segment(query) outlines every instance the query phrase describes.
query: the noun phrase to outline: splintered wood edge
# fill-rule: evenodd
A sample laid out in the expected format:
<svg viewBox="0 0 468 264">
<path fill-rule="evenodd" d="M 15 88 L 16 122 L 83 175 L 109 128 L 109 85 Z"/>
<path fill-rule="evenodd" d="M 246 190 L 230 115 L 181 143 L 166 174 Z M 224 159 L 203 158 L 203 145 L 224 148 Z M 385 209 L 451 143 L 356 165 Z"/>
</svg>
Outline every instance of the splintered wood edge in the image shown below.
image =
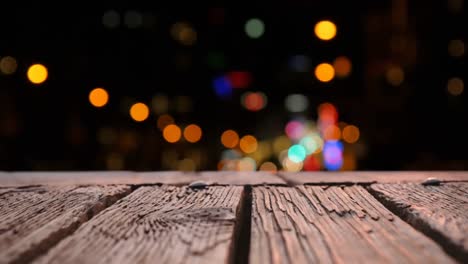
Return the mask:
<svg viewBox="0 0 468 264">
<path fill-rule="evenodd" d="M 257 185 L 270 184 L 287 185 L 283 179 L 272 173 L 266 172 L 248 172 L 226 171 L 213 171 L 191 172 L 169 171 L 143 172 L 121 171 L 97 171 L 75 172 L 45 172 L 0 172 L 0 186 L 7 187 L 30 185 L 61 185 L 80 184 L 84 185 L 99 184 L 122 184 L 133 185 L 156 184 L 161 184 L 181 186 L 189 184 L 196 181 L 200 181 L 210 185 Z"/>
<path fill-rule="evenodd" d="M 464 171 L 354 171 L 350 172 L 279 172 L 278 175 L 291 185 L 314 184 L 320 185 L 321 184 L 351 184 L 358 183 L 362 184 L 383 183 L 394 183 L 417 182 L 422 182 L 427 179 L 432 177 L 444 182 L 468 181 L 468 172 Z"/>
<path fill-rule="evenodd" d="M 413 208 L 412 205 L 415 201 L 414 199 L 420 198 L 422 203 L 425 197 L 419 195 L 411 198 L 412 201 L 408 200 L 407 197 L 409 190 L 402 189 L 398 191 L 402 193 L 395 193 L 395 188 L 390 188 L 393 190 L 385 190 L 391 186 L 396 187 L 402 187 L 402 184 L 380 183 L 376 183 L 367 187 L 368 191 L 374 195 L 382 204 L 412 226 L 437 242 L 450 254 L 462 262 L 468 259 L 468 248 L 460 241 L 454 241 L 453 235 L 457 236 L 459 233 L 463 234 L 463 231 L 456 227 L 450 225 L 454 223 L 449 215 L 443 215 L 449 218 L 449 222 L 445 217 L 443 222 L 439 221 L 436 216 L 426 215 L 425 211 L 420 212 L 420 208 Z M 441 209 L 428 207 L 428 211 L 436 212 Z M 447 184 L 455 185 L 458 183 L 454 182 Z M 460 208 L 463 208 L 463 204 L 459 204 Z M 462 201 L 453 201 L 453 203 L 460 202 Z M 433 186 L 433 188 L 437 188 L 439 186 Z M 464 239 L 468 238 L 467 234 Z M 466 199 L 468 201 L 468 195 Z"/>
</svg>

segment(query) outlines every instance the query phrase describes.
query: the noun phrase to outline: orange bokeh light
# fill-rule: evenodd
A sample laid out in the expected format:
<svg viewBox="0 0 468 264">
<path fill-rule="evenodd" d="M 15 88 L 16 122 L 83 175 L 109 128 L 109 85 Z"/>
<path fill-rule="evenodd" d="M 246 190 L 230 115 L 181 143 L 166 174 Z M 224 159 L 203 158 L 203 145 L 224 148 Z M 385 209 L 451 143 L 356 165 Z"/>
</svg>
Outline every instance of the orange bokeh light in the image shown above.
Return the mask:
<svg viewBox="0 0 468 264">
<path fill-rule="evenodd" d="M 341 132 L 339 127 L 335 125 L 328 125 L 325 129 L 323 135 L 324 139 L 327 140 L 339 140 L 341 137 Z"/>
<path fill-rule="evenodd" d="M 343 135 L 343 140 L 347 142 L 348 143 L 354 143 L 359 140 L 360 134 L 359 128 L 353 125 L 347 125 L 343 130 L 342 137 Z"/>
<path fill-rule="evenodd" d="M 239 137 L 237 133 L 233 130 L 225 130 L 221 136 L 221 143 L 227 148 L 235 148 L 239 142 Z"/>
<path fill-rule="evenodd" d="M 257 140 L 254 136 L 250 135 L 246 135 L 240 139 L 240 144 L 239 142 L 240 148 L 244 153 L 252 153 L 256 151 L 258 146 L 258 144 Z"/>
<path fill-rule="evenodd" d="M 163 136 L 166 141 L 170 143 L 174 143 L 179 141 L 181 137 L 181 130 L 178 126 L 174 124 L 170 124 L 165 127 L 163 131 Z"/>
<path fill-rule="evenodd" d="M 89 94 L 89 100 L 92 105 L 96 107 L 102 107 L 108 103 L 109 97 L 108 93 L 105 89 L 101 88 L 94 88 Z"/>
<path fill-rule="evenodd" d="M 335 71 L 332 65 L 328 63 L 320 63 L 315 69 L 315 75 L 318 80 L 322 82 L 329 82 L 333 79 L 335 75 Z"/>
<path fill-rule="evenodd" d="M 149 115 L 149 110 L 148 106 L 143 103 L 134 103 L 130 109 L 130 115 L 134 121 L 141 122 L 147 119 Z"/>
<path fill-rule="evenodd" d="M 201 128 L 198 125 L 192 124 L 185 128 L 183 133 L 184 137 L 188 142 L 193 143 L 197 142 L 200 140 L 202 136 L 202 132 Z"/>
<path fill-rule="evenodd" d="M 342 78 L 349 76 L 350 72 L 351 74 L 352 65 L 350 60 L 345 56 L 340 56 L 335 59 L 333 63 L 333 66 L 335 70 L 336 76 Z"/>
</svg>

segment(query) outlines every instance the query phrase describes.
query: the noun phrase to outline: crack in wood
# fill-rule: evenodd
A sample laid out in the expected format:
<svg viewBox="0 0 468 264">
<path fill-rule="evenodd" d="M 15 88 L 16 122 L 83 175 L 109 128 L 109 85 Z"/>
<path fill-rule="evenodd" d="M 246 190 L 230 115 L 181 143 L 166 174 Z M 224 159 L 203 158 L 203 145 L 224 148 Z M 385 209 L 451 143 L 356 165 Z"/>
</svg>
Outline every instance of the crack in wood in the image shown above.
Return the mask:
<svg viewBox="0 0 468 264">
<path fill-rule="evenodd" d="M 251 238 L 250 263 L 361 263 L 366 262 L 403 263 L 453 263 L 454 261 L 435 243 L 392 214 L 361 186 L 306 186 L 286 187 L 253 187 L 253 200 Z"/>
<path fill-rule="evenodd" d="M 71 234 L 82 224 L 102 210 L 130 192 L 130 188 L 126 186 L 66 186 L 62 187 L 42 186 L 31 186 L 27 187 L 3 189 L 0 195 L 0 263 L 26 263 L 45 253 L 61 240 Z"/>
</svg>

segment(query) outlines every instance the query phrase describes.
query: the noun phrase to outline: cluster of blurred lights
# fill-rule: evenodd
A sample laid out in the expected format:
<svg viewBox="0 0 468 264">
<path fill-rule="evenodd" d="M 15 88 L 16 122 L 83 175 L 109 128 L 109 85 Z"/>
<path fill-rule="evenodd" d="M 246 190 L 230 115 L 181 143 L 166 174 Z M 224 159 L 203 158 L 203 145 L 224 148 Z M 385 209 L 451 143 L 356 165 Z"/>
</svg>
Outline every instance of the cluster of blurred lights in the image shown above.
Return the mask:
<svg viewBox="0 0 468 264">
<path fill-rule="evenodd" d="M 338 125 L 338 113 L 335 106 L 329 103 L 319 105 L 318 114 L 318 124 L 302 118 L 293 119 L 286 123 L 283 135 L 278 136 L 271 141 L 259 141 L 254 135 L 246 135 L 241 138 L 235 130 L 225 130 L 221 136 L 221 143 L 227 149 L 222 152 L 222 159 L 219 164 L 219 169 L 276 171 L 281 168 L 286 171 L 319 170 L 323 167 L 329 170 L 338 170 L 348 161 L 355 166 L 354 156 L 344 155 L 344 145 L 340 140 L 352 144 L 359 140 L 359 129 L 352 125 L 345 125 L 342 130 Z M 163 139 L 169 143 L 176 143 L 182 140 L 191 143 L 199 142 L 203 134 L 201 127 L 195 124 L 189 124 L 184 128 L 176 124 L 173 117 L 167 113 L 174 108 L 179 113 L 191 112 L 191 101 L 189 97 L 183 96 L 176 97 L 173 104 L 165 94 L 156 94 L 151 101 L 151 111 L 158 115 L 157 126 L 162 132 Z M 245 89 L 252 85 L 252 76 L 250 72 L 237 70 L 228 72 L 213 79 L 213 89 L 220 98 L 229 98 L 235 89 Z M 315 77 L 321 82 L 328 83 L 336 77 L 343 78 L 350 75 L 352 68 L 351 60 L 345 56 L 339 56 L 331 63 L 319 63 L 314 70 Z M 98 132 L 98 141 L 109 146 L 117 142 L 122 152 L 137 148 L 137 138 L 133 132 L 127 132 L 120 135 L 110 128 L 104 128 Z M 163 164 L 169 167 L 188 171 L 197 169 L 201 162 L 201 154 L 180 156 L 174 150 L 163 154 Z M 169 29 L 173 39 L 186 46 L 194 45 L 197 40 L 197 33 L 193 26 L 187 22 L 177 22 Z M 262 92 L 249 92 L 242 93 L 241 104 L 245 109 L 255 112 L 264 109 L 268 103 L 267 96 Z M 285 98 L 284 105 L 289 112 L 296 114 L 307 112 L 310 100 L 303 94 L 290 94 Z M 135 122 L 142 122 L 148 119 L 150 112 L 150 107 L 142 102 L 132 103 L 129 98 L 122 104 Z M 136 11 L 128 11 L 123 14 L 123 23 L 129 28 L 137 28 L 147 23 L 154 25 L 154 16 L 142 14 Z M 324 41 L 329 41 L 336 37 L 337 29 L 333 22 L 327 20 L 318 22 L 315 26 L 314 31 L 317 38 Z M 43 64 L 34 64 L 27 69 L 27 77 L 32 84 L 41 84 L 48 79 L 48 70 Z M 265 32 L 265 23 L 256 17 L 245 22 L 245 32 L 248 37 L 255 39 L 262 37 Z M 90 104 L 98 109 L 109 103 L 109 93 L 105 88 L 99 87 L 90 91 L 88 97 Z M 291 71 L 303 73 L 310 71 L 311 63 L 309 57 L 302 55 L 292 56 L 288 64 Z M 0 57 L 0 73 L 7 75 L 15 73 L 18 66 L 16 59 L 10 56 Z M 116 28 L 120 25 L 121 15 L 113 9 L 104 13 L 101 23 L 108 28 Z M 223 52 L 208 52 L 207 63 L 214 69 L 223 69 L 226 63 Z M 120 169 L 124 167 L 125 160 L 123 155 L 113 152 L 106 159 L 107 168 Z M 464 55 L 464 44 L 461 40 L 450 41 L 449 50 L 451 56 L 458 57 Z M 463 80 L 456 78 L 449 80 L 448 89 L 451 94 L 457 95 L 463 91 Z M 395 69 L 388 69 L 387 78 L 392 84 L 405 77 L 402 73 L 395 73 Z M 274 154 L 278 159 L 279 166 L 269 160 Z"/>
</svg>

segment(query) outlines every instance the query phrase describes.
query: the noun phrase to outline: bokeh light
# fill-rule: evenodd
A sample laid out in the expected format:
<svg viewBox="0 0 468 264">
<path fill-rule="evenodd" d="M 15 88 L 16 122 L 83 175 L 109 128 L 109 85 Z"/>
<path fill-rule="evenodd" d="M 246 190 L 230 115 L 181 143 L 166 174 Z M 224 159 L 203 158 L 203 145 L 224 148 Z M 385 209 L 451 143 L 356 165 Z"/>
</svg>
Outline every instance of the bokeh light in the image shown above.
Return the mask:
<svg viewBox="0 0 468 264">
<path fill-rule="evenodd" d="M 323 152 L 324 164 L 326 169 L 331 171 L 335 171 L 340 169 L 342 167 L 343 163 L 343 144 L 339 141 L 326 141 L 324 147 Z"/>
<path fill-rule="evenodd" d="M 329 125 L 324 129 L 323 136 L 324 140 L 339 140 L 341 137 L 341 132 L 340 128 L 336 125 Z"/>
<path fill-rule="evenodd" d="M 243 71 L 232 71 L 227 74 L 227 78 L 233 88 L 246 88 L 251 84 L 252 78 L 251 74 L 249 72 Z"/>
<path fill-rule="evenodd" d="M 290 94 L 292 95 L 288 95 L 285 99 L 285 106 L 288 111 L 293 113 L 302 112 L 306 110 L 309 104 L 308 98 L 305 95 L 301 94 Z"/>
<path fill-rule="evenodd" d="M 266 107 L 267 102 L 267 98 L 265 94 L 262 92 L 246 92 L 241 98 L 241 103 L 245 109 L 249 110 L 254 112 L 259 111 Z"/>
<path fill-rule="evenodd" d="M 133 120 L 139 122 L 141 122 L 147 119 L 149 115 L 149 109 L 147 105 L 143 103 L 139 102 L 132 105 L 130 109 L 130 115 Z"/>
<path fill-rule="evenodd" d="M 453 57 L 460 57 L 464 55 L 465 51 L 465 45 L 463 41 L 458 39 L 454 39 L 456 40 L 452 40 L 449 42 L 448 49 L 449 55 Z"/>
<path fill-rule="evenodd" d="M 254 136 L 250 135 L 246 135 L 240 139 L 239 145 L 241 150 L 245 153 L 252 153 L 256 151 L 258 146 L 257 140 Z"/>
<path fill-rule="evenodd" d="M 221 136 L 221 142 L 225 148 L 235 148 L 239 142 L 239 136 L 237 132 L 233 130 L 227 130 L 223 132 Z"/>
<path fill-rule="evenodd" d="M 228 98 L 232 95 L 232 87 L 231 83 L 228 78 L 224 76 L 222 76 L 215 78 L 213 81 L 213 87 L 215 92 L 217 96 L 223 99 Z"/>
<path fill-rule="evenodd" d="M 353 125 L 349 125 L 344 127 L 342 135 L 343 140 L 348 143 L 354 143 L 358 141 L 360 136 L 360 133 L 359 128 Z"/>
<path fill-rule="evenodd" d="M 267 161 L 269 162 L 265 162 L 259 167 L 259 171 L 274 172 L 276 172 L 278 169 L 276 165 L 272 162 L 271 162 Z"/>
<path fill-rule="evenodd" d="M 308 155 L 310 156 L 307 156 L 303 163 L 303 170 L 306 171 L 318 171 L 321 169 L 321 165 L 320 161 L 317 157 L 313 155 Z"/>
<path fill-rule="evenodd" d="M 273 150 L 276 155 L 279 155 L 280 152 L 287 149 L 291 146 L 292 142 L 291 141 L 287 136 L 283 135 L 276 137 L 273 141 Z"/>
<path fill-rule="evenodd" d="M 192 109 L 192 101 L 190 97 L 188 96 L 177 96 L 174 101 L 175 101 L 175 110 L 180 113 L 189 113 Z"/>
<path fill-rule="evenodd" d="M 143 17 L 140 12 L 133 10 L 128 10 L 124 15 L 124 23 L 127 27 L 132 29 L 137 28 L 141 26 L 143 22 Z"/>
<path fill-rule="evenodd" d="M 291 146 L 288 151 L 288 158 L 292 161 L 298 163 L 304 161 L 304 160 L 306 156 L 306 152 L 305 148 L 301 145 L 296 144 L 296 145 Z"/>
<path fill-rule="evenodd" d="M 322 63 L 318 65 L 317 65 L 315 69 L 315 75 L 318 80 L 322 82 L 329 82 L 333 79 L 335 75 L 335 71 L 332 65 L 328 63 Z"/>
<path fill-rule="evenodd" d="M 188 23 L 184 22 L 176 22 L 171 28 L 171 34 L 174 39 L 180 43 L 187 46 L 190 46 L 195 44 L 197 40 L 197 33 L 193 27 Z"/>
<path fill-rule="evenodd" d="M 339 56 L 334 60 L 333 65 L 334 70 L 337 77 L 342 78 L 349 76 L 351 72 L 352 68 L 352 64 L 350 60 L 350 59 L 345 56 Z"/>
<path fill-rule="evenodd" d="M 311 133 L 304 137 L 300 140 L 299 144 L 305 148 L 306 152 L 307 155 L 315 153 L 320 152 L 323 146 L 323 141 L 319 135 L 314 133 Z"/>
<path fill-rule="evenodd" d="M 187 141 L 191 143 L 195 143 L 199 141 L 200 140 L 202 136 L 202 132 L 201 128 L 197 125 L 196 124 L 192 124 L 190 125 L 189 125 L 185 128 L 183 133 L 184 137 Z"/>
<path fill-rule="evenodd" d="M 305 132 L 305 128 L 304 124 L 299 121 L 296 120 L 292 120 L 287 123 L 285 127 L 285 132 L 287 136 L 291 139 L 295 140 L 299 140 L 303 136 Z"/>
<path fill-rule="evenodd" d="M 297 172 L 302 170 L 303 166 L 303 162 L 295 162 L 290 159 L 287 157 L 283 159 L 281 163 L 283 167 L 283 170 L 289 172 Z"/>
<path fill-rule="evenodd" d="M 237 170 L 240 171 L 255 171 L 256 169 L 256 161 L 253 159 L 249 157 L 245 157 L 241 159 L 240 159 L 238 163 L 237 164 Z"/>
<path fill-rule="evenodd" d="M 177 166 L 179 171 L 195 171 L 196 169 L 196 165 L 195 161 L 189 158 L 184 158 L 186 159 L 183 159 L 178 162 L 178 166 Z"/>
<path fill-rule="evenodd" d="M 336 35 L 337 31 L 336 25 L 332 22 L 328 20 L 323 20 L 325 21 L 319 21 L 315 26 L 314 31 L 316 36 L 320 39 L 326 41 L 333 39 Z"/>
<path fill-rule="evenodd" d="M 162 114 L 164 115 L 159 116 L 157 120 L 157 124 L 158 128 L 162 131 L 167 126 L 174 123 L 174 119 L 171 115 L 167 114 Z"/>
<path fill-rule="evenodd" d="M 46 81 L 47 77 L 48 77 L 48 73 L 47 69 L 44 65 L 40 64 L 35 64 L 31 66 L 30 66 L 27 72 L 27 76 L 31 83 L 32 82 L 34 84 L 40 84 Z"/>
<path fill-rule="evenodd" d="M 103 14 L 102 21 L 103 25 L 108 28 L 117 28 L 120 24 L 120 16 L 118 12 L 114 10 L 108 10 Z"/>
<path fill-rule="evenodd" d="M 448 92 L 452 95 L 455 96 L 461 95 L 463 93 L 464 89 L 464 83 L 462 79 L 456 77 L 448 80 L 447 87 Z"/>
<path fill-rule="evenodd" d="M 307 56 L 303 55 L 295 55 L 297 56 L 292 56 L 289 60 L 289 67 L 291 71 L 295 72 L 304 73 L 309 71 L 310 69 L 311 64 L 310 60 Z"/>
<path fill-rule="evenodd" d="M 265 28 L 263 21 L 257 18 L 252 18 L 247 21 L 245 25 L 245 31 L 248 37 L 249 36 L 251 38 L 255 38 L 253 39 L 259 38 L 264 34 Z"/>
<path fill-rule="evenodd" d="M 109 97 L 108 92 L 103 88 L 94 88 L 89 94 L 89 100 L 92 105 L 99 108 L 104 106 L 108 103 Z"/>
<path fill-rule="evenodd" d="M 14 57 L 10 56 L 5 56 L 0 59 L 0 73 L 7 75 L 10 75 L 16 72 L 17 68 L 17 61 Z"/>
<path fill-rule="evenodd" d="M 159 95 L 155 95 L 152 99 L 151 104 L 152 109 L 155 114 L 163 114 L 168 112 L 169 106 L 169 101 L 167 96 L 162 94 L 157 94 Z"/>
<path fill-rule="evenodd" d="M 393 86 L 400 86 L 403 82 L 405 77 L 403 69 L 399 66 L 392 66 L 387 70 L 386 75 L 387 82 Z"/>
<path fill-rule="evenodd" d="M 323 129 L 327 128 L 325 127 L 331 124 L 335 124 L 338 120 L 338 112 L 336 108 L 333 104 L 326 102 L 324 103 L 323 103 L 318 106 L 318 110 L 319 122 L 324 126 Z"/>
<path fill-rule="evenodd" d="M 171 125 L 167 125 L 163 130 L 163 136 L 166 141 L 170 143 L 175 143 L 179 141 L 181 137 L 181 130 L 178 126 L 174 124 L 169 124 Z"/>
</svg>

